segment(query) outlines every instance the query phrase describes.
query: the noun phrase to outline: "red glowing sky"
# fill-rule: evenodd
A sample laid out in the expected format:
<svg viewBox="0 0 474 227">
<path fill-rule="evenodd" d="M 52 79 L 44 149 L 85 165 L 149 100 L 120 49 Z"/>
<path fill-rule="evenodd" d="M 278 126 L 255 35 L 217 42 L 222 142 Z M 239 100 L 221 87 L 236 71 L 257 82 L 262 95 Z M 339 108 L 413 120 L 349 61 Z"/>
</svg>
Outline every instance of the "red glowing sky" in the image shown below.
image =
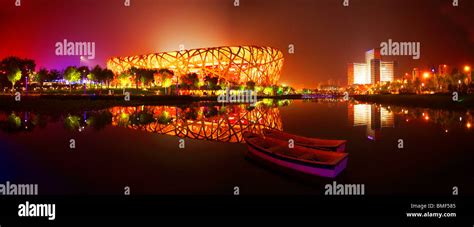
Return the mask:
<svg viewBox="0 0 474 227">
<path fill-rule="evenodd" d="M 233 45 L 259 45 L 276 47 L 285 53 L 285 63 L 280 81 L 297 87 L 316 87 L 318 82 L 326 82 L 330 79 L 346 84 L 347 62 L 363 62 L 365 51 L 379 46 L 381 42 L 391 39 L 397 41 L 416 41 L 421 43 L 421 60 L 414 60 L 408 56 L 388 58 L 398 60 L 401 73 L 409 72 L 412 67 L 429 67 L 441 64 L 451 64 L 455 65 L 474 64 L 474 1 L 460 1 L 459 7 L 453 7 L 450 0 L 350 0 L 350 6 L 345 8 L 340 0 L 240 0 L 240 7 L 234 7 L 233 0 L 131 0 L 131 7 L 124 7 L 124 0 L 22 0 L 21 7 L 16 7 L 13 0 L 1 0 L 0 5 L 0 58 L 13 55 L 35 59 L 39 67 L 63 69 L 66 65 L 79 65 L 79 57 L 55 56 L 55 43 L 62 40 L 96 42 L 96 58 L 83 63 L 91 66 L 98 64 L 105 66 L 106 59 L 111 56 L 124 56 L 175 50 L 182 44 L 187 48 L 194 48 Z M 295 55 L 286 54 L 289 43 L 295 44 Z"/>
</svg>

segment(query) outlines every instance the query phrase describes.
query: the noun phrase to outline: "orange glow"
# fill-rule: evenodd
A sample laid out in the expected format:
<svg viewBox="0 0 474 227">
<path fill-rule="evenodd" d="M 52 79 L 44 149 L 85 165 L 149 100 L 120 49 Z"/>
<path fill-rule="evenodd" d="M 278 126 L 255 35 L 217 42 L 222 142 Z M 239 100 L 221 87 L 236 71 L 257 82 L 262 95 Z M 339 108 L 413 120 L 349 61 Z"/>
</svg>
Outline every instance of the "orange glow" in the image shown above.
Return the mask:
<svg viewBox="0 0 474 227">
<path fill-rule="evenodd" d="M 423 78 L 426 79 L 428 79 L 430 77 L 430 73 L 428 72 L 424 72 L 423 74 Z"/>
<path fill-rule="evenodd" d="M 471 124 L 469 121 L 466 125 L 467 128 L 470 129 L 472 125 Z"/>
<path fill-rule="evenodd" d="M 264 103 L 258 103 L 254 109 L 249 110 L 244 106 L 235 106 L 231 108 L 202 106 L 183 109 L 171 106 L 118 107 L 113 107 L 108 110 L 112 113 L 112 126 L 119 127 L 125 127 L 131 129 L 175 136 L 182 138 L 186 138 L 226 142 L 239 143 L 243 142 L 242 132 L 247 131 L 255 132 L 260 134 L 263 129 L 273 129 L 282 130 L 283 128 L 280 113 L 278 108 L 265 105 Z M 145 124 L 134 124 L 131 116 L 140 116 L 142 113 L 151 114 L 155 120 Z M 212 108 L 215 112 L 215 114 L 206 115 Z M 188 115 L 195 117 L 186 117 Z"/>
<path fill-rule="evenodd" d="M 425 116 L 425 120 L 429 120 L 429 116 Z"/>
<path fill-rule="evenodd" d="M 467 65 L 465 66 L 464 67 L 464 71 L 466 72 L 470 72 L 471 71 L 471 67 Z"/>
<path fill-rule="evenodd" d="M 198 72 L 198 76 L 212 75 L 237 84 L 241 84 L 252 81 L 259 85 L 274 85 L 278 83 L 284 59 L 281 51 L 270 47 L 248 46 L 225 46 L 220 47 L 193 49 L 180 51 L 164 52 L 153 54 L 122 57 L 113 57 L 107 60 L 107 68 L 111 70 L 117 75 L 133 67 L 152 69 L 159 69 L 163 68 L 172 69 L 177 76 L 181 76 L 191 72 Z"/>
</svg>

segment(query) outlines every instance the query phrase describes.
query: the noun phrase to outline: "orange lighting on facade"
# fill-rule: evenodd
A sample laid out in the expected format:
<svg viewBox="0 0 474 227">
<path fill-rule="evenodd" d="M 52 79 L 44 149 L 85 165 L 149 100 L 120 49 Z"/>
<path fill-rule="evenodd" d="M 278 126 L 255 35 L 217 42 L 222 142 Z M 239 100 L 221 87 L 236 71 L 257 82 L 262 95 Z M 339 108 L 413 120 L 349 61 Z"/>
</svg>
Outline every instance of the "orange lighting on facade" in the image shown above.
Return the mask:
<svg viewBox="0 0 474 227">
<path fill-rule="evenodd" d="M 172 69 L 177 76 L 182 76 L 192 72 L 196 72 L 200 78 L 208 75 L 212 75 L 224 80 L 238 84 L 243 84 L 249 81 L 253 81 L 258 85 L 276 85 L 279 80 L 284 58 L 282 52 L 274 48 L 269 47 L 251 46 L 225 46 L 221 47 L 194 49 L 180 51 L 164 52 L 152 54 L 122 57 L 112 57 L 107 62 L 107 68 L 111 70 L 117 75 L 133 67 L 152 69 L 161 69 L 163 68 Z"/>
</svg>

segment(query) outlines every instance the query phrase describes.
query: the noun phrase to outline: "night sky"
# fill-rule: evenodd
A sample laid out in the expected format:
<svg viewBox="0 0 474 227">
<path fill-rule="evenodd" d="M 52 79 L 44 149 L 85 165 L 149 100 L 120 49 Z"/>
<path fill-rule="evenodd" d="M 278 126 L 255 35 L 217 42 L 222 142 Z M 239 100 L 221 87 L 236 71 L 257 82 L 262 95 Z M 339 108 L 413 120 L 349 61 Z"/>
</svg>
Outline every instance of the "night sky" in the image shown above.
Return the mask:
<svg viewBox="0 0 474 227">
<path fill-rule="evenodd" d="M 389 39 L 396 41 L 413 41 L 421 43 L 421 58 L 415 61 L 409 56 L 400 56 L 385 59 L 398 61 L 401 73 L 410 72 L 413 66 L 427 67 L 440 64 L 461 65 L 474 63 L 474 0 L 459 0 L 459 7 L 452 7 L 452 0 L 350 0 L 350 7 L 344 7 L 341 0 L 240 0 L 240 7 L 234 7 L 232 0 L 131 0 L 131 7 L 125 7 L 122 0 L 22 0 L 20 8 L 15 6 L 15 0 L 0 0 L 0 58 L 13 55 L 35 59 L 39 67 L 62 69 L 68 65 L 79 65 L 79 57 L 55 56 L 55 43 L 62 40 L 90 42 L 96 42 L 96 59 L 83 63 L 92 66 L 99 64 L 103 66 L 109 56 L 123 56 L 177 50 L 180 44 L 185 44 L 185 49 L 231 45 L 259 45 L 276 47 L 284 52 L 285 58 L 281 82 L 297 87 L 316 87 L 319 82 L 326 82 L 330 79 L 346 84 L 347 62 L 364 62 L 364 51 L 378 46 Z M 295 44 L 295 55 L 288 55 L 287 49 L 290 43 Z"/>
</svg>

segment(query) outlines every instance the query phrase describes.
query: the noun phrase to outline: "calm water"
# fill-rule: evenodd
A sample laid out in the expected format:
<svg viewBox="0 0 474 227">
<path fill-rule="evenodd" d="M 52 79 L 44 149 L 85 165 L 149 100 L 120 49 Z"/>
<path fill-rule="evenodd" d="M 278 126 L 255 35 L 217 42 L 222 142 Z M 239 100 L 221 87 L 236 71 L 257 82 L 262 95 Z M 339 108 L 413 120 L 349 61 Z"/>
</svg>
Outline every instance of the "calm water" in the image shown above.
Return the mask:
<svg viewBox="0 0 474 227">
<path fill-rule="evenodd" d="M 130 186 L 132 194 L 232 194 L 234 186 L 239 186 L 241 194 L 324 194 L 324 184 L 333 182 L 365 184 L 366 194 L 392 195 L 451 194 L 453 186 L 458 186 L 460 193 L 473 195 L 474 189 L 474 147 L 473 113 L 384 106 L 332 100 L 294 101 L 266 100 L 253 108 L 244 105 L 210 106 L 200 102 L 190 106 L 154 106 L 116 107 L 99 111 L 71 113 L 44 114 L 32 112 L 0 112 L 0 182 L 38 183 L 40 194 L 123 194 L 123 187 Z M 245 158 L 246 145 L 242 143 L 241 130 L 259 131 L 264 128 L 274 128 L 306 136 L 349 140 L 346 150 L 349 154 L 348 167 L 334 179 L 290 175 Z M 179 138 L 185 138 L 185 149 L 178 148 Z M 69 149 L 70 139 L 75 139 L 76 149 Z M 398 149 L 398 139 L 403 139 L 404 149 Z"/>
</svg>

